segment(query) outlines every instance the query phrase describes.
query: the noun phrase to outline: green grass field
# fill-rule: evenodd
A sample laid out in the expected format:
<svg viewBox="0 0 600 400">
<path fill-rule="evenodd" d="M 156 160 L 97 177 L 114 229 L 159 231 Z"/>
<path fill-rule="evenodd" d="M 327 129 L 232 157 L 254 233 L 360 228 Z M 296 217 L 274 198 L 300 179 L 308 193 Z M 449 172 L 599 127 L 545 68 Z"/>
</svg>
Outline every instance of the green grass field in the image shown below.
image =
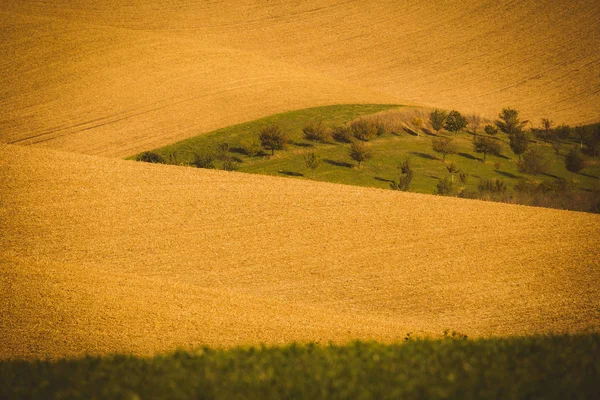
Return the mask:
<svg viewBox="0 0 600 400">
<path fill-rule="evenodd" d="M 194 352 L 179 352 L 147 358 L 119 355 L 100 358 L 90 357 L 79 359 L 55 361 L 0 361 L 0 398 L 12 399 L 114 398 L 119 399 L 229 399 L 233 398 L 256 399 L 318 399 L 345 398 L 368 399 L 374 398 L 405 399 L 595 399 L 600 391 L 600 335 L 592 335 L 495 338 L 472 340 L 445 339 L 435 340 L 409 340 L 400 344 L 354 343 L 345 346 L 289 345 L 284 347 L 238 348 L 226 350 L 200 349 Z"/>
<path fill-rule="evenodd" d="M 329 126 L 344 124 L 360 117 L 382 111 L 402 108 L 396 105 L 337 105 L 302 110 L 275 115 L 262 119 L 218 130 L 155 150 L 172 163 L 188 164 L 193 160 L 194 154 L 215 152 L 219 143 L 228 143 L 233 157 L 239 162 L 239 171 L 243 172 L 283 176 L 389 189 L 392 181 L 398 179 L 399 171 L 397 167 L 406 157 L 410 158 L 414 172 L 410 191 L 432 194 L 439 179 L 450 176 L 445 166 L 451 162 L 469 175 L 465 185 L 455 176 L 454 194 L 466 188 L 476 192 L 479 179 L 502 179 L 511 191 L 519 181 L 533 179 L 539 182 L 562 178 L 570 181 L 572 177 L 564 165 L 564 156 L 576 143 L 575 139 L 566 140 L 562 147 L 560 156 L 556 156 L 550 144 L 537 141 L 531 144 L 541 149 L 550 166 L 546 173 L 533 177 L 517 172 L 517 158 L 510 149 L 506 135 L 498 134 L 496 138 L 502 141 L 503 149 L 499 157 L 489 155 L 483 163 L 483 155 L 474 152 L 472 144 L 472 134 L 465 132 L 447 135 L 454 138 L 457 149 L 456 154 L 448 155 L 444 164 L 441 156 L 432 150 L 431 141 L 435 134 L 422 133 L 419 137 L 407 131 L 387 132 L 369 142 L 374 154 L 374 158 L 358 168 L 348 154 L 349 145 L 332 141 L 322 144 L 316 144 L 303 139 L 302 128 L 311 121 L 322 121 Z M 261 128 L 270 124 L 276 124 L 293 140 L 286 150 L 278 151 L 272 156 L 265 154 L 249 158 L 239 148 L 242 140 L 252 136 L 257 136 Z M 574 177 L 578 188 L 588 191 L 600 188 L 600 163 L 590 161 L 587 166 Z M 304 155 L 314 151 L 324 160 L 313 175 L 304 164 Z"/>
</svg>

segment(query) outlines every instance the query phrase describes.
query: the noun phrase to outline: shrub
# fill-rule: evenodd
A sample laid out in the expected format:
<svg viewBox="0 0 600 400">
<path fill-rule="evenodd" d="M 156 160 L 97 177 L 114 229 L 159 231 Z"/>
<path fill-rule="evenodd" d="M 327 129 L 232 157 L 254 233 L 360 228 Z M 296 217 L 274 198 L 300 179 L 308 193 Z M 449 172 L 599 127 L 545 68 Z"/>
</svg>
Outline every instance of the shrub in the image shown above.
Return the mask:
<svg viewBox="0 0 600 400">
<path fill-rule="evenodd" d="M 394 181 L 390 185 L 393 190 L 408 191 L 413 177 L 413 171 L 410 164 L 410 159 L 406 158 L 404 162 L 399 165 L 398 168 L 401 172 L 398 182 Z"/>
<path fill-rule="evenodd" d="M 320 121 L 316 123 L 311 122 L 303 128 L 304 138 L 310 141 L 313 141 L 317 143 L 324 143 L 328 141 L 331 137 L 331 133 L 323 123 Z"/>
<path fill-rule="evenodd" d="M 245 154 L 251 157 L 258 155 L 262 149 L 262 145 L 260 139 L 256 136 L 252 136 L 252 137 L 242 140 L 241 147 Z"/>
<path fill-rule="evenodd" d="M 467 117 L 468 126 L 471 128 L 471 132 L 475 135 L 477 134 L 477 130 L 478 130 L 481 124 L 481 118 L 479 114 L 473 114 Z"/>
<path fill-rule="evenodd" d="M 486 125 L 484 128 L 484 130 L 486 134 L 494 136 L 495 135 L 498 133 L 498 129 L 496 126 L 490 125 Z"/>
<path fill-rule="evenodd" d="M 563 124 L 558 126 L 554 129 L 554 131 L 556 135 L 559 139 L 563 140 L 567 139 L 570 135 L 572 130 L 570 126 L 568 125 Z"/>
<path fill-rule="evenodd" d="M 155 152 L 151 151 L 147 151 L 140 154 L 136 157 L 136 161 L 138 161 L 150 163 L 157 163 L 164 164 L 165 162 L 164 158 L 159 154 Z"/>
<path fill-rule="evenodd" d="M 349 128 L 345 126 L 334 126 L 331 131 L 333 139 L 339 142 L 344 143 L 349 143 L 351 142 L 352 134 L 350 128 Z"/>
<path fill-rule="evenodd" d="M 214 165 L 215 157 L 212 153 L 198 153 L 194 155 L 194 161 L 190 164 L 198 168 L 213 169 L 215 168 L 215 163 Z"/>
<path fill-rule="evenodd" d="M 412 121 L 412 124 L 413 128 L 417 134 L 419 136 L 420 136 L 420 132 L 422 128 L 423 124 L 423 122 L 422 118 L 418 117 L 414 117 Z"/>
<path fill-rule="evenodd" d="M 507 189 L 505 182 L 499 179 L 481 179 L 478 184 L 478 190 L 481 192 L 504 193 Z"/>
<path fill-rule="evenodd" d="M 452 183 L 448 178 L 444 178 L 439 180 L 434 191 L 434 194 L 443 195 L 448 195 L 452 192 L 452 188 L 453 184 Z"/>
<path fill-rule="evenodd" d="M 367 161 L 373 157 L 372 152 L 370 148 L 364 143 L 359 142 L 351 143 L 349 154 L 352 159 L 358 163 L 358 167 L 360 168 L 362 162 Z"/>
<path fill-rule="evenodd" d="M 320 156 L 313 152 L 307 153 L 304 157 L 305 166 L 311 170 L 311 173 L 314 177 L 314 171 L 320 166 L 322 161 Z"/>
<path fill-rule="evenodd" d="M 275 150 L 282 150 L 286 148 L 289 140 L 285 134 L 283 134 L 277 125 L 270 125 L 263 128 L 260 133 L 259 137 L 262 147 L 268 150 L 271 150 L 273 156 Z"/>
<path fill-rule="evenodd" d="M 466 184 L 468 179 L 468 175 L 467 173 L 463 171 L 459 171 L 459 179 L 461 183 Z"/>
<path fill-rule="evenodd" d="M 511 148 L 515 155 L 517 155 L 520 159 L 522 154 L 526 151 L 529 145 L 529 137 L 526 132 L 518 131 L 509 135 L 509 144 Z"/>
<path fill-rule="evenodd" d="M 567 155 L 565 159 L 565 165 L 567 170 L 572 173 L 572 181 L 574 181 L 574 174 L 579 172 L 580 170 L 584 168 L 585 164 L 584 160 L 581 156 L 577 148 L 572 148 Z"/>
<path fill-rule="evenodd" d="M 230 147 L 228 143 L 227 142 L 223 142 L 218 144 L 217 149 L 217 159 L 225 161 L 230 158 L 229 157 L 228 153 L 230 149 Z"/>
<path fill-rule="evenodd" d="M 588 132 L 584 139 L 584 145 L 583 152 L 590 156 L 594 159 L 600 152 L 600 125 L 594 129 L 589 131 Z"/>
<path fill-rule="evenodd" d="M 443 136 L 436 138 L 432 139 L 432 149 L 436 152 L 442 154 L 442 161 L 444 162 L 447 155 L 456 153 L 456 147 L 454 143 L 452 138 Z"/>
<path fill-rule="evenodd" d="M 378 133 L 378 129 L 375 123 L 363 119 L 359 119 L 361 120 L 354 121 L 350 124 L 350 128 L 352 132 L 353 136 L 360 140 L 367 141 L 375 137 Z"/>
</svg>

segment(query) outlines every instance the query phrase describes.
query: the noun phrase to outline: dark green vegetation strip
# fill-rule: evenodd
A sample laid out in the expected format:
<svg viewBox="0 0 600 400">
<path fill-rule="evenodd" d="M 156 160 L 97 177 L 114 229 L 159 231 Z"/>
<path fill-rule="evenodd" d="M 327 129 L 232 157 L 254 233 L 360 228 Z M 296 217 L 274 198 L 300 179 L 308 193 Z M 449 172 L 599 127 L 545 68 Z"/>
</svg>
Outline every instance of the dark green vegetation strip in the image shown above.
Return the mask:
<svg viewBox="0 0 600 400">
<path fill-rule="evenodd" d="M 202 349 L 192 353 L 183 351 L 152 358 L 139 358 L 131 356 L 117 356 L 48 362 L 5 361 L 0 363 L 0 398 L 132 398 L 149 399 L 226 398 L 339 398 L 514 399 L 565 399 L 570 398 L 593 399 L 600 393 L 600 335 L 588 335 L 466 340 L 410 340 L 401 344 L 355 343 L 345 346 L 296 345 L 271 348 L 241 348 L 226 350 Z"/>
</svg>

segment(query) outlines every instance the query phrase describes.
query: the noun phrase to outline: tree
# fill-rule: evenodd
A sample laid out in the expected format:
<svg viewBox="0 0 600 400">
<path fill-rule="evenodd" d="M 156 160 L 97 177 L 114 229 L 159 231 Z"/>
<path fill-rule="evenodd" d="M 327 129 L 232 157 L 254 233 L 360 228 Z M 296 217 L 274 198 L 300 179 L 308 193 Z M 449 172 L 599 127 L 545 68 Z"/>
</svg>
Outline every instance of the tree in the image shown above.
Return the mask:
<svg viewBox="0 0 600 400">
<path fill-rule="evenodd" d="M 471 129 L 472 134 L 476 135 L 479 128 L 481 124 L 481 118 L 479 114 L 473 114 L 467 117 L 468 125 Z"/>
<path fill-rule="evenodd" d="M 527 133 L 522 131 L 518 131 L 509 135 L 509 144 L 513 152 L 518 156 L 519 160 L 521 159 L 521 155 L 527 150 L 529 143 L 529 137 Z"/>
<path fill-rule="evenodd" d="M 454 163 L 450 163 L 450 164 L 446 166 L 446 167 L 448 171 L 451 175 L 451 182 L 454 183 L 454 175 L 457 171 L 458 173 L 458 168 L 456 167 Z"/>
<path fill-rule="evenodd" d="M 275 150 L 281 150 L 285 149 L 289 141 L 286 135 L 282 133 L 277 125 L 270 125 L 263 128 L 260 133 L 259 137 L 262 147 L 268 150 L 271 150 L 273 156 Z"/>
<path fill-rule="evenodd" d="M 151 151 L 147 151 L 140 154 L 136 157 L 136 161 L 140 161 L 150 163 L 159 163 L 164 164 L 165 162 L 164 158 L 159 154 L 155 152 Z"/>
<path fill-rule="evenodd" d="M 592 130 L 588 130 L 587 136 L 585 134 L 584 145 L 584 153 L 590 156 L 594 159 L 600 152 L 600 126 L 598 126 Z"/>
<path fill-rule="evenodd" d="M 306 167 L 311 170 L 311 176 L 315 177 L 314 176 L 314 171 L 320 166 L 322 161 L 320 156 L 319 156 L 314 152 L 310 152 L 304 156 L 304 160 L 305 164 Z"/>
<path fill-rule="evenodd" d="M 352 136 L 351 131 L 348 127 L 344 126 L 334 126 L 332 129 L 332 135 L 333 139 L 339 142 L 345 143 L 349 143 L 351 142 L 351 138 Z"/>
<path fill-rule="evenodd" d="M 562 146 L 562 142 L 559 137 L 557 132 L 553 132 L 553 134 L 550 141 L 553 149 L 555 153 L 557 161 L 560 154 L 560 150 Z"/>
<path fill-rule="evenodd" d="M 484 163 L 488 154 L 499 156 L 501 150 L 501 146 L 500 142 L 492 138 L 483 136 L 474 136 L 472 142 L 474 151 L 478 153 L 483 153 L 484 157 L 483 158 Z"/>
<path fill-rule="evenodd" d="M 438 133 L 444 126 L 446 119 L 449 115 L 445 111 L 437 109 L 430 114 L 430 118 L 429 118 L 433 129 Z"/>
<path fill-rule="evenodd" d="M 542 124 L 541 128 L 532 129 L 532 130 L 534 134 L 538 139 L 542 140 L 547 143 L 547 142 L 551 140 L 553 132 L 552 126 L 553 122 L 547 118 L 543 118 L 542 120 Z"/>
<path fill-rule="evenodd" d="M 535 147 L 530 149 L 524 153 L 522 159 L 517 164 L 519 172 L 524 173 L 530 174 L 535 176 L 539 174 L 544 173 L 548 170 L 549 165 L 547 160 L 543 156 L 539 148 Z"/>
<path fill-rule="evenodd" d="M 354 121 L 350 124 L 350 128 L 354 136 L 359 140 L 368 141 L 373 138 L 378 134 L 378 130 L 377 125 L 373 123 L 362 119 L 358 119 L 360 120 Z"/>
<path fill-rule="evenodd" d="M 554 129 L 555 134 L 559 139 L 563 140 L 567 139 L 570 135 L 572 130 L 570 126 L 569 125 L 561 124 Z"/>
<path fill-rule="evenodd" d="M 452 110 L 448 115 L 446 119 L 445 125 L 445 129 L 451 132 L 455 133 L 460 131 L 464 129 L 467 125 L 467 119 L 463 116 L 458 111 Z"/>
<path fill-rule="evenodd" d="M 579 172 L 585 165 L 585 161 L 576 147 L 570 150 L 565 159 L 565 165 L 566 169 L 572 173 L 572 181 L 574 181 L 574 174 Z"/>
<path fill-rule="evenodd" d="M 373 155 L 371 149 L 364 143 L 359 142 L 355 142 L 351 144 L 349 154 L 352 159 L 358 163 L 358 167 L 360 168 L 362 162 L 367 161 L 372 158 Z"/>
<path fill-rule="evenodd" d="M 498 129 L 496 126 L 490 125 L 486 125 L 484 129 L 485 133 L 492 136 L 496 135 L 498 133 Z"/>
<path fill-rule="evenodd" d="M 418 137 L 420 136 L 420 132 L 423 125 L 423 121 L 422 118 L 418 117 L 414 117 L 412 121 L 412 125 L 415 132 L 417 133 Z"/>
<path fill-rule="evenodd" d="M 445 162 L 446 155 L 451 154 L 456 154 L 456 147 L 454 143 L 452 138 L 443 136 L 432 139 L 432 148 L 436 153 L 441 153 L 443 157 L 442 161 Z"/>
<path fill-rule="evenodd" d="M 400 168 L 401 174 L 398 182 L 394 181 L 392 182 L 391 187 L 393 190 L 408 191 L 409 188 L 412 181 L 413 175 L 413 171 L 410 164 L 410 159 L 407 157 L 404 162 L 401 163 L 398 167 L 399 170 Z"/>
<path fill-rule="evenodd" d="M 451 181 L 446 178 L 439 180 L 434 191 L 434 194 L 442 195 L 447 195 L 451 193 L 453 185 Z"/>
<path fill-rule="evenodd" d="M 253 157 L 257 155 L 261 152 L 262 148 L 262 145 L 260 139 L 256 136 L 252 136 L 252 137 L 242 140 L 241 145 L 241 147 L 247 156 Z"/>
<path fill-rule="evenodd" d="M 527 120 L 521 121 L 518 114 L 517 110 L 509 108 L 505 108 L 499 115 L 499 119 L 494 121 L 499 130 L 508 135 L 509 135 L 521 132 L 523 127 L 525 126 L 528 121 Z"/>
<path fill-rule="evenodd" d="M 303 128 L 304 138 L 310 141 L 313 141 L 317 143 L 326 143 L 331 137 L 331 133 L 323 123 L 320 121 L 316 123 L 311 122 Z"/>
</svg>

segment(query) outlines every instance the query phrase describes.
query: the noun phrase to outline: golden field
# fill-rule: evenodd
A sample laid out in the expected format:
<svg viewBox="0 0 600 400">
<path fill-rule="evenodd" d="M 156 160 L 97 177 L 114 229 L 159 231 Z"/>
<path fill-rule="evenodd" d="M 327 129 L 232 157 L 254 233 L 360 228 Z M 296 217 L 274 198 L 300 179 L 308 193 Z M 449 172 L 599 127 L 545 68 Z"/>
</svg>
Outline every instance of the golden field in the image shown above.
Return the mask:
<svg viewBox="0 0 600 400">
<path fill-rule="evenodd" d="M 598 331 L 600 327 L 600 216 L 596 215 L 227 172 L 147 164 L 15 146 L 0 145 L 1 215 L 0 248 L 1 284 L 0 358 L 52 357 L 129 352 L 144 354 L 202 345 L 279 344 L 294 341 L 344 342 L 353 339 L 400 340 L 409 332 L 419 335 L 441 335 L 444 329 L 457 330 L 472 336 Z"/>
<path fill-rule="evenodd" d="M 218 128 L 289 110 L 339 103 L 386 103 L 453 108 L 493 118 L 502 107 L 513 106 L 535 121 L 547 116 L 559 123 L 584 123 L 600 121 L 599 1 L 364 1 L 320 0 L 308 2 L 270 1 L 181 1 L 2 0 L 0 10 L 0 359 L 57 357 L 124 352 L 147 355 L 183 347 L 288 343 L 292 341 L 345 342 L 353 339 L 400 340 L 407 334 L 440 335 L 446 328 L 474 336 L 598 331 L 600 327 L 600 216 L 588 214 L 243 174 L 131 162 L 118 159 Z"/>
<path fill-rule="evenodd" d="M 0 3 L 0 87 L 2 91 L 0 141 L 17 144 L 33 144 L 82 153 L 124 157 L 214 129 L 284 111 L 326 104 L 351 103 L 401 103 L 454 108 L 493 117 L 505 106 L 513 106 L 537 124 L 542 117 L 570 124 L 596 122 L 600 119 L 600 78 L 597 73 L 600 57 L 596 50 L 600 41 L 600 3 L 593 0 L 562 2 L 551 0 L 514 2 L 506 0 L 382 1 L 319 0 L 307 2 L 271 1 L 264 0 L 234 1 L 115 0 L 107 3 L 89 0 L 5 0 Z"/>
</svg>

